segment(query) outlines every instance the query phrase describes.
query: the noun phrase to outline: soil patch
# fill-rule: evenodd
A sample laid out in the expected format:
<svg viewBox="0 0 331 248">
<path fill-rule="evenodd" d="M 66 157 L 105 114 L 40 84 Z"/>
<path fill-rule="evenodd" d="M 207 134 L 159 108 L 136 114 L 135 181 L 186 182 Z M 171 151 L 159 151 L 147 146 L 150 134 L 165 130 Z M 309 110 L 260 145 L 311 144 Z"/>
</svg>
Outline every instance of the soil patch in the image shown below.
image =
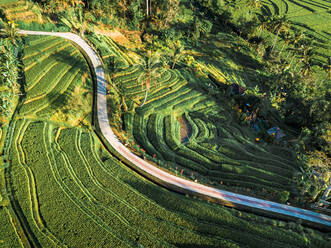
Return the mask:
<svg viewBox="0 0 331 248">
<path fill-rule="evenodd" d="M 188 142 L 188 141 L 190 137 L 192 132 L 191 127 L 188 122 L 184 114 L 176 119 L 179 121 L 180 125 L 180 131 L 181 143 L 183 143 Z"/>
<path fill-rule="evenodd" d="M 105 35 L 109 37 L 117 43 L 117 44 L 130 48 L 138 47 L 142 43 L 140 37 L 140 33 L 137 31 L 120 31 L 115 29 L 113 30 L 108 30 L 110 29 L 105 27 L 101 26 L 99 27 L 95 27 L 95 32 L 99 34 Z"/>
</svg>

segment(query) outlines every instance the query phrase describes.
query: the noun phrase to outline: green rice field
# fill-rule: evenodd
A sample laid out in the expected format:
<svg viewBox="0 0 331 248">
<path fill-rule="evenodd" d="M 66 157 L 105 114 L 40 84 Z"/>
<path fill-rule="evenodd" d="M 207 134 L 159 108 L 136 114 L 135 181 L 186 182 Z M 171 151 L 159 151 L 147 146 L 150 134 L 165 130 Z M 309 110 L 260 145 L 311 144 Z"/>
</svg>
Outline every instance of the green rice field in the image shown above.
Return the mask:
<svg viewBox="0 0 331 248">
<path fill-rule="evenodd" d="M 87 69 L 87 65 L 79 51 L 68 42 L 57 38 L 33 36 L 25 39 L 24 67 L 26 84 L 25 88 L 26 96 L 8 130 L 4 149 L 9 165 L 7 169 L 1 168 L 0 229 L 0 245 L 5 248 L 22 247 L 195 247 L 328 247 L 328 237 L 324 234 L 292 222 L 283 222 L 239 211 L 168 191 L 146 180 L 128 168 L 105 148 L 95 133 L 82 126 L 72 126 L 69 122 L 59 121 L 55 117 L 58 113 L 55 108 L 63 108 L 62 97 L 71 98 L 74 87 L 83 83 L 79 79 Z M 179 71 L 170 72 L 162 69 L 164 84 L 178 89 L 178 95 L 172 92 L 165 96 L 166 88 L 155 88 L 140 114 L 126 117 L 133 120 L 126 123 L 135 126 L 140 138 L 153 148 L 158 141 L 160 158 L 165 150 L 172 153 L 176 159 L 182 154 L 190 154 L 206 148 L 202 143 L 198 145 L 198 141 L 208 141 L 217 136 L 205 108 L 212 101 L 189 87 L 190 83 L 184 80 Z M 230 137 L 235 131 L 239 135 L 234 145 L 225 138 L 221 141 L 231 147 L 249 147 L 254 151 L 244 130 L 223 124 L 222 131 Z M 179 128 L 175 117 L 184 115 L 192 127 L 191 141 L 182 146 L 175 131 Z M 216 159 L 225 160 L 234 171 L 237 163 L 229 155 L 223 158 L 220 154 L 212 151 L 205 156 L 197 156 L 192 165 L 205 161 L 207 166 L 216 165 Z M 157 125 L 169 134 L 169 138 L 154 139 L 160 134 L 154 131 L 144 134 L 145 119 L 141 116 L 148 116 L 147 125 L 153 130 L 153 126 Z M 84 83 L 87 93 L 92 95 L 92 81 L 89 76 Z M 163 104 L 172 99 L 177 103 L 167 109 Z M 210 114 L 223 113 L 220 108 L 211 108 Z M 128 76 L 134 73 L 135 67 L 127 67 Z M 84 109 L 91 109 L 91 102 L 84 102 Z M 262 157 L 267 152 L 263 150 L 253 155 Z M 207 113 L 204 118 L 198 116 L 199 110 Z M 191 157 L 182 155 L 183 161 L 190 161 Z M 157 113 L 149 106 L 154 103 Z M 166 114 L 170 109 L 175 115 Z M 132 87 L 132 92 L 140 90 Z M 246 168 L 249 174 L 249 161 Z M 196 111 L 187 111 L 188 107 Z"/>
<path fill-rule="evenodd" d="M 68 41 L 61 38 L 46 36 L 39 37 L 37 36 L 32 36 L 25 39 L 26 46 L 22 60 L 24 65 L 25 83 L 24 88 L 26 93 L 23 103 L 19 110 L 19 116 L 29 116 L 32 118 L 48 118 L 55 114 L 60 109 L 70 102 L 71 97 L 79 87 L 89 89 L 91 89 L 91 81 L 87 73 L 89 70 L 82 55 L 77 48 Z"/>
<path fill-rule="evenodd" d="M 176 173 L 198 179 L 204 183 L 221 184 L 230 188 L 242 187 L 251 189 L 255 191 L 285 191 L 292 192 L 292 176 L 299 169 L 292 151 L 284 147 L 268 144 L 258 144 L 254 141 L 257 134 L 249 127 L 239 125 L 237 120 L 232 116 L 233 111 L 225 98 L 223 100 L 209 96 L 199 88 L 198 82 L 188 74 L 177 70 L 168 70 L 159 68 L 160 79 L 152 84 L 145 104 L 123 114 L 123 126 L 125 130 L 149 156 L 152 160 Z M 137 81 L 137 78 L 141 72 L 138 68 L 130 67 L 131 68 L 114 75 L 113 83 L 125 88 L 126 96 L 144 97 L 145 91 Z"/>
<path fill-rule="evenodd" d="M 9 154 L 11 165 L 6 172 L 6 189 L 9 193 L 10 204 L 0 209 L 0 232 L 8 235 L 1 235 L 1 240 L 5 247 L 21 247 L 19 245 L 37 247 L 188 247 L 193 245 L 197 247 L 239 247 L 243 246 L 256 247 L 276 247 L 293 246 L 308 247 L 312 245 L 320 247 L 328 247 L 325 239 L 311 236 L 310 229 L 299 228 L 293 223 L 293 230 L 289 231 L 289 224 L 241 212 L 169 192 L 145 180 L 128 169 L 119 161 L 104 149 L 96 135 L 81 128 L 67 128 L 44 121 L 32 121 L 28 119 L 22 119 L 15 122 L 10 133 L 12 142 L 10 143 Z"/>
<path fill-rule="evenodd" d="M 331 27 L 331 18 L 330 11 L 331 5 L 330 1 L 321 0 L 311 1 L 282 0 L 281 0 L 269 0 L 265 1 L 262 1 L 261 14 L 273 16 L 283 16 L 292 23 L 292 30 L 297 33 L 302 32 L 308 37 L 312 38 L 314 42 L 315 51 L 315 59 L 319 62 L 324 63 L 328 63 L 328 59 L 331 55 L 330 39 L 331 35 L 330 31 Z"/>
</svg>

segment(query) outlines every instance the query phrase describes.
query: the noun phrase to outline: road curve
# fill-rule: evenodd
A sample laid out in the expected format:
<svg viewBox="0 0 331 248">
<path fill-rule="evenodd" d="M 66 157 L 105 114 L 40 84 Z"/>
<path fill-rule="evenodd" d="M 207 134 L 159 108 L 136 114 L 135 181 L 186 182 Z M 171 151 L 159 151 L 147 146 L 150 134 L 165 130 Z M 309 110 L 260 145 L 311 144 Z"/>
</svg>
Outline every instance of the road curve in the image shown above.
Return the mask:
<svg viewBox="0 0 331 248">
<path fill-rule="evenodd" d="M 77 35 L 72 33 L 63 33 L 19 30 L 19 34 L 34 35 L 50 35 L 65 38 L 77 44 L 84 52 L 88 56 L 90 64 L 94 67 L 97 86 L 97 116 L 100 129 L 102 134 L 112 147 L 121 155 L 136 166 L 139 170 L 156 178 L 165 185 L 171 185 L 171 188 L 178 188 L 184 191 L 214 199 L 224 202 L 230 203 L 234 206 L 241 206 L 247 209 L 255 209 L 260 212 L 269 213 L 276 216 L 283 216 L 293 219 L 300 219 L 305 222 L 318 224 L 323 226 L 330 230 L 331 228 L 331 217 L 326 215 L 307 210 L 286 205 L 251 197 L 222 190 L 207 186 L 177 177 L 154 166 L 134 154 L 120 142 L 113 132 L 109 124 L 107 111 L 106 90 L 106 80 L 102 62 L 95 51 L 89 46 L 87 42 Z"/>
</svg>

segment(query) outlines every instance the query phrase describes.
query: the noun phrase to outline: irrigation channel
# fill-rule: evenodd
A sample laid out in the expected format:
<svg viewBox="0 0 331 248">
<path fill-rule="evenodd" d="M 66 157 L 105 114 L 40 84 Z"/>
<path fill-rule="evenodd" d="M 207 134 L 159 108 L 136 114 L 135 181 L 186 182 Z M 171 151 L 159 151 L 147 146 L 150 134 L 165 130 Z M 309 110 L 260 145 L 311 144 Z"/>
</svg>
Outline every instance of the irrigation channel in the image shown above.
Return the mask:
<svg viewBox="0 0 331 248">
<path fill-rule="evenodd" d="M 299 208 L 273 202 L 226 191 L 207 186 L 181 178 L 175 176 L 154 166 L 148 162 L 134 154 L 120 142 L 113 132 L 109 124 L 107 111 L 106 88 L 107 81 L 106 80 L 103 64 L 98 55 L 88 43 L 78 35 L 71 33 L 63 33 L 19 30 L 19 34 L 32 35 L 48 35 L 60 37 L 67 39 L 75 43 L 84 54 L 94 72 L 96 81 L 96 94 L 97 120 L 102 134 L 107 141 L 126 163 L 141 174 L 150 179 L 158 184 L 175 191 L 186 194 L 197 195 L 203 198 L 220 203 L 224 205 L 237 208 L 237 209 L 250 211 L 268 216 L 284 219 L 293 220 L 301 219 L 302 222 L 321 229 L 331 230 L 331 217 L 323 214 Z"/>
</svg>

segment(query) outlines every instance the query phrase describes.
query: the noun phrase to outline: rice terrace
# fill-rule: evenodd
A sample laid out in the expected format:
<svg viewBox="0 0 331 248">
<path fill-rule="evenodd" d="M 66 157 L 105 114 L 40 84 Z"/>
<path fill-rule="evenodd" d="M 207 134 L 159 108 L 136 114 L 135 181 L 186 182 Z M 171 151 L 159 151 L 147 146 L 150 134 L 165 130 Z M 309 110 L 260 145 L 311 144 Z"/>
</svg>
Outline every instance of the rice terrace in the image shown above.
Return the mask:
<svg viewBox="0 0 331 248">
<path fill-rule="evenodd" d="M 154 0 L 117 1 L 113 0 L 0 0 L 0 247 L 10 248 L 23 247 L 195 247 L 330 247 L 331 239 L 331 44 L 331 2 L 327 0 Z"/>
</svg>

